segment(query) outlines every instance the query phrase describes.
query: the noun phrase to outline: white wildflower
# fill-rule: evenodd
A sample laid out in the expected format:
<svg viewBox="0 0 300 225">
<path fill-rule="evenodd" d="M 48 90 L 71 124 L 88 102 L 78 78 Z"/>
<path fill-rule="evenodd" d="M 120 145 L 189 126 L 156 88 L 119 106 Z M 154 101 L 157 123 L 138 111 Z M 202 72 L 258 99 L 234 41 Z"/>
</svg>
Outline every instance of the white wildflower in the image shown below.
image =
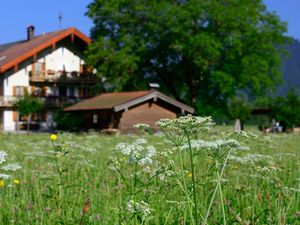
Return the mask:
<svg viewBox="0 0 300 225">
<path fill-rule="evenodd" d="M 265 173 L 269 173 L 273 172 L 280 171 L 279 169 L 273 166 L 268 167 L 264 166 L 265 167 L 257 166 L 256 168 L 258 172 Z"/>
<path fill-rule="evenodd" d="M 5 179 L 3 180 L 7 179 L 10 179 L 11 177 L 11 175 L 5 174 L 0 174 L 0 179 Z"/>
<path fill-rule="evenodd" d="M 189 115 L 185 116 L 182 116 L 176 119 L 162 119 L 157 122 L 156 125 L 164 129 L 177 130 L 191 130 L 195 128 L 199 128 L 205 130 L 207 130 L 209 126 L 213 125 L 213 121 L 212 121 L 211 117 L 201 117 Z"/>
<path fill-rule="evenodd" d="M 297 189 L 298 188 L 289 187 L 285 187 L 285 191 L 290 192 L 296 192 L 300 193 L 300 189 L 299 188 Z"/>
<path fill-rule="evenodd" d="M 263 163 L 271 165 L 273 165 L 275 164 L 272 157 L 268 155 L 256 154 L 247 154 L 247 155 L 239 157 L 240 156 L 235 156 L 231 155 L 229 158 L 229 159 L 237 162 L 241 164 L 248 164 Z"/>
<path fill-rule="evenodd" d="M 132 200 L 131 200 L 127 203 L 126 210 L 133 214 L 140 214 L 145 220 L 151 213 L 152 209 L 150 208 L 148 203 L 144 201 L 143 200 L 139 202 L 135 202 Z"/>
<path fill-rule="evenodd" d="M 138 123 L 140 124 L 136 124 L 132 127 L 137 128 L 142 130 L 146 130 L 150 129 L 150 126 L 148 124 L 142 123 Z"/>
<path fill-rule="evenodd" d="M 14 163 L 12 164 L 8 164 L 4 166 L 0 167 L 4 170 L 7 171 L 14 171 L 18 170 L 22 168 L 23 167 L 18 164 Z"/>
<path fill-rule="evenodd" d="M 192 140 L 191 143 L 191 147 L 196 150 L 204 150 L 216 152 L 217 151 L 224 150 L 227 148 L 236 148 L 240 146 L 238 142 L 236 140 L 232 139 L 228 140 L 217 140 L 213 142 L 200 140 Z M 189 147 L 189 146 L 186 142 L 182 147 L 181 149 L 183 150 L 187 150 Z"/>
<path fill-rule="evenodd" d="M 235 131 L 233 135 L 235 138 L 255 138 L 258 136 L 252 133 L 253 132 L 240 131 Z"/>
<path fill-rule="evenodd" d="M 147 140 L 143 138 L 140 138 L 136 140 L 135 139 L 134 144 L 139 145 L 148 143 L 147 142 Z"/>
<path fill-rule="evenodd" d="M 153 163 L 153 159 L 156 155 L 156 151 L 155 147 L 151 146 L 144 146 L 147 142 L 147 140 L 142 138 L 135 140 L 132 144 L 126 143 L 120 143 L 116 146 L 116 150 L 120 152 L 124 155 L 128 156 L 128 162 L 132 163 L 136 163 L 136 162 L 141 165 L 151 164 Z"/>
<path fill-rule="evenodd" d="M 7 156 L 7 153 L 3 151 L 0 151 L 0 164 L 1 164 L 6 161 L 5 157 Z"/>
</svg>

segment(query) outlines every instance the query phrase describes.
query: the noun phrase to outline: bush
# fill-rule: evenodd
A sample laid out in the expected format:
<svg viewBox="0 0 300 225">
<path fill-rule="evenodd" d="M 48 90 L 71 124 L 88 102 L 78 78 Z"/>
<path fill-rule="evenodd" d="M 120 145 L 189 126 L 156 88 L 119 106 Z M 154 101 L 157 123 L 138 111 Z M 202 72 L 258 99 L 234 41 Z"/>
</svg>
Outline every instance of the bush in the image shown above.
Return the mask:
<svg viewBox="0 0 300 225">
<path fill-rule="evenodd" d="M 54 114 L 54 119 L 57 125 L 56 128 L 59 130 L 69 131 L 73 131 L 74 132 L 79 131 L 82 129 L 83 121 L 83 117 L 79 115 L 75 114 L 72 114 L 61 111 L 59 111 Z"/>
<path fill-rule="evenodd" d="M 275 118 L 275 120 L 281 122 L 279 123 L 285 127 L 290 128 L 300 125 L 300 99 L 298 95 L 296 94 L 294 90 L 292 90 L 288 92 L 288 94 L 284 97 L 280 96 L 274 99 L 270 105 L 271 112 L 270 114 L 271 118 Z"/>
</svg>

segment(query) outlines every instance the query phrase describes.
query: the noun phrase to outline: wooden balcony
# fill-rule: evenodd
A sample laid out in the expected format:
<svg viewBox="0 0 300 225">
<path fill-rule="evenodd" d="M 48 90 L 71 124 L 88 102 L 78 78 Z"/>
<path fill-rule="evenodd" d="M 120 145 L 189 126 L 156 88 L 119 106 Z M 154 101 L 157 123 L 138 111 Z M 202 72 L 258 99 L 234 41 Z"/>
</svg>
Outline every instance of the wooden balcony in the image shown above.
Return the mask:
<svg viewBox="0 0 300 225">
<path fill-rule="evenodd" d="M 93 85 L 99 82 L 101 80 L 93 74 L 82 74 L 78 72 L 72 71 L 74 72 L 58 71 L 48 70 L 46 71 L 40 71 L 38 72 L 34 71 L 30 71 L 29 74 L 30 82 L 35 83 L 66 83 L 71 84 L 69 83 L 77 84 L 75 83 L 82 84 L 88 84 Z"/>
<path fill-rule="evenodd" d="M 40 100 L 41 100 L 45 107 L 63 107 L 69 105 L 71 105 L 83 100 L 88 99 L 85 97 L 86 98 L 80 97 L 65 97 L 51 96 L 47 96 L 45 97 L 36 97 Z M 14 107 L 14 105 L 17 101 L 19 99 L 23 97 L 19 96 L 21 97 L 13 96 L 0 96 L 0 108 L 9 108 Z"/>
<path fill-rule="evenodd" d="M 16 102 L 17 101 L 19 97 L 13 96 L 0 96 L 0 107 L 13 107 Z"/>
</svg>

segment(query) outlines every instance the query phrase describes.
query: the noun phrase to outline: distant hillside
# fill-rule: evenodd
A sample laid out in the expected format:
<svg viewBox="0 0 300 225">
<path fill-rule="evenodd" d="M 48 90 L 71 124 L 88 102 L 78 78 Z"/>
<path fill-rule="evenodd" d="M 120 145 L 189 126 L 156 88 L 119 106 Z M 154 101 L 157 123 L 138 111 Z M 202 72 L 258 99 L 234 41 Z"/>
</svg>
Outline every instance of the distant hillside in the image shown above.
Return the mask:
<svg viewBox="0 0 300 225">
<path fill-rule="evenodd" d="M 300 95 L 300 41 L 293 39 L 291 44 L 288 47 L 289 54 L 284 61 L 282 68 L 283 76 L 284 83 L 278 88 L 278 91 L 279 95 L 285 95 L 288 91 L 289 89 L 294 88 Z"/>
</svg>

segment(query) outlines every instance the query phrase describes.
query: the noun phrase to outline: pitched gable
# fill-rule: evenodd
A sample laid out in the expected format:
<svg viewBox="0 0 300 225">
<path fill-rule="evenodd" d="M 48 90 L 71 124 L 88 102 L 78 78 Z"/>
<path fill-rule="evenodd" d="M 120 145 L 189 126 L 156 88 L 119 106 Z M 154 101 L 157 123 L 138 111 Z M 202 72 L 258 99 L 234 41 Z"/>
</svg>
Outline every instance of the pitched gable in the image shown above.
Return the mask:
<svg viewBox="0 0 300 225">
<path fill-rule="evenodd" d="M 35 57 L 38 53 L 49 47 L 56 45 L 56 43 L 66 38 L 70 37 L 70 41 L 74 41 L 75 37 L 78 38 L 86 44 L 91 43 L 91 39 L 85 35 L 75 28 L 69 28 L 62 30 L 48 33 L 44 34 L 34 37 L 29 41 L 21 41 L 7 44 L 3 45 L 0 45 L 0 73 L 4 72 L 9 69 L 17 65 L 27 59 L 31 57 Z"/>
</svg>

